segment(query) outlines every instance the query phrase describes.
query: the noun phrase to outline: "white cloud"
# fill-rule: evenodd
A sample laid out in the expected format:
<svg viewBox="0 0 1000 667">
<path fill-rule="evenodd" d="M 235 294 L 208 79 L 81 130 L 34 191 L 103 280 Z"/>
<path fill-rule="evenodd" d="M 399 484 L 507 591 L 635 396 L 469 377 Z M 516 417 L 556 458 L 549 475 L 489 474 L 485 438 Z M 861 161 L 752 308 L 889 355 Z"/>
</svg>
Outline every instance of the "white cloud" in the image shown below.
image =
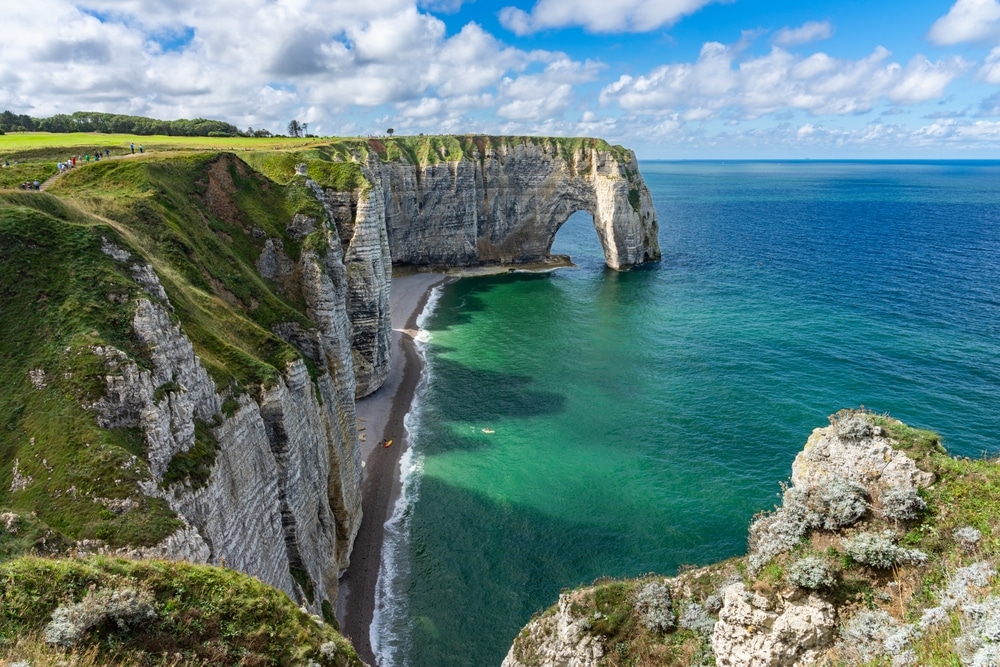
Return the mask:
<svg viewBox="0 0 1000 667">
<path fill-rule="evenodd" d="M 993 84 L 1000 84 L 1000 47 L 995 47 L 990 51 L 978 73 L 979 78 L 988 83 Z"/>
<path fill-rule="evenodd" d="M 499 117 L 510 120 L 539 122 L 547 118 L 560 117 L 567 111 L 575 100 L 573 85 L 592 80 L 601 67 L 598 63 L 591 62 L 579 63 L 564 57 L 549 63 L 541 73 L 523 75 L 513 78 L 506 78 L 499 87 L 498 101 L 500 105 L 496 112 Z"/>
<path fill-rule="evenodd" d="M 594 33 L 644 32 L 671 25 L 684 16 L 692 14 L 714 0 L 619 0 L 612 2 L 605 0 L 539 0 L 530 13 L 515 7 L 505 7 L 498 13 L 501 23 L 515 34 L 524 35 L 548 29 L 572 26 L 579 26 Z"/>
<path fill-rule="evenodd" d="M 457 121 L 454 109 L 476 110 L 532 67 L 553 65 L 574 70 L 576 78 L 563 76 L 555 85 L 567 85 L 549 105 L 538 105 L 539 111 L 564 108 L 576 82 L 593 76 L 593 66 L 550 51 L 524 51 L 504 44 L 472 22 L 449 36 L 442 21 L 417 7 L 418 0 L 331 0 L 320 3 L 309 0 L 174 0 L 77 0 L 40 0 L 4 8 L 5 36 L 0 42 L 0 107 L 39 116 L 85 109 L 170 118 L 204 116 L 282 132 L 290 117 L 308 117 L 312 131 L 332 132 L 334 127 L 355 126 L 382 105 L 392 104 L 432 126 L 435 119 Z M 422 0 L 420 5 L 453 10 L 461 3 L 457 0 Z M 526 98 L 504 98 L 499 104 L 513 104 L 508 111 L 528 106 Z M 356 116 L 348 123 L 333 118 L 346 112 Z"/>
<path fill-rule="evenodd" d="M 786 47 L 804 44 L 819 40 L 828 39 L 833 35 L 834 30 L 832 24 L 827 21 L 820 22 L 814 21 L 810 21 L 797 28 L 784 28 L 778 31 L 772 40 L 773 43 L 779 46 Z"/>
<path fill-rule="evenodd" d="M 950 45 L 967 42 L 978 42 L 993 39 L 1000 35 L 1000 3 L 996 0 L 957 0 L 946 15 L 938 19 L 931 28 L 927 37 L 933 42 L 940 45 Z"/>
<path fill-rule="evenodd" d="M 642 76 L 623 76 L 602 90 L 600 99 L 605 105 L 614 104 L 632 113 L 655 115 L 677 110 L 685 118 L 694 111 L 713 110 L 717 113 L 724 109 L 736 117 L 755 118 L 788 110 L 802 110 L 814 115 L 843 115 L 867 112 L 884 99 L 898 104 L 913 104 L 941 98 L 947 86 L 969 67 L 958 57 L 932 62 L 922 56 L 915 56 L 905 67 L 889 61 L 890 53 L 881 46 L 860 60 L 840 60 L 819 52 L 803 58 L 776 47 L 763 56 L 744 56 L 736 49 L 711 41 L 704 45 L 696 62 L 663 65 Z"/>
</svg>

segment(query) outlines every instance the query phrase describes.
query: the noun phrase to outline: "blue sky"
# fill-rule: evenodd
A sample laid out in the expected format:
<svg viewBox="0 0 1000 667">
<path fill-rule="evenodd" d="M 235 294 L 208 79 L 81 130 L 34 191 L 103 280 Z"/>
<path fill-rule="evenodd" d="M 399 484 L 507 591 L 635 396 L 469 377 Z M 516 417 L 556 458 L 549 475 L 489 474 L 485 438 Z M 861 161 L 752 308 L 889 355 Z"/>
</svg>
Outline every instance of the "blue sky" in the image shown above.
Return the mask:
<svg viewBox="0 0 1000 667">
<path fill-rule="evenodd" d="M 95 110 L 170 118 L 203 116 L 283 133 L 292 117 L 308 124 L 310 132 L 325 135 L 375 134 L 392 126 L 397 134 L 470 132 L 599 136 L 634 148 L 641 158 L 995 158 L 1000 151 L 1000 0 L 786 2 L 771 0 L 473 0 L 172 0 L 37 0 L 4 8 L 4 35 L 0 43 L 0 108 L 38 116 L 77 110 Z"/>
</svg>

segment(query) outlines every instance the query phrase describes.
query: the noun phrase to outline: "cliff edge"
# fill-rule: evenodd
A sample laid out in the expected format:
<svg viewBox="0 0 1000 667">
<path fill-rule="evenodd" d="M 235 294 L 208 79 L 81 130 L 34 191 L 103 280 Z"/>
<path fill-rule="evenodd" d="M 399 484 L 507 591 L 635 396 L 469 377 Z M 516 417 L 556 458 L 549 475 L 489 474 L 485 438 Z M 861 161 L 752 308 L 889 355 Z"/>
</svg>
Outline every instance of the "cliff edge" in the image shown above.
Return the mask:
<svg viewBox="0 0 1000 667">
<path fill-rule="evenodd" d="M 389 296 L 393 263 L 433 267 L 518 264 L 546 260 L 557 229 L 577 209 L 591 212 L 609 266 L 620 270 L 660 258 L 655 212 L 631 151 L 596 140 L 465 136 L 343 140 L 301 149 L 228 153 L 197 151 L 145 155 L 83 164 L 48 184 L 45 192 L 0 191 L 0 505 L 7 531 L 0 531 L 0 558 L 29 553 L 167 558 L 223 566 L 245 572 L 287 593 L 298 605 L 329 620 L 360 523 L 362 466 L 354 401 L 380 388 L 388 370 L 391 334 Z"/>
<path fill-rule="evenodd" d="M 580 667 L 628 664 L 737 667 L 794 667 L 810 665 L 962 665 L 985 667 L 1000 665 L 1000 581 L 996 572 L 1000 556 L 999 467 L 995 460 L 954 459 L 945 454 L 936 435 L 866 411 L 844 410 L 831 417 L 831 426 L 815 430 L 794 463 L 791 481 L 775 511 L 759 514 L 751 525 L 748 555 L 669 577 L 597 581 L 593 586 L 561 594 L 556 605 L 535 618 L 518 634 L 503 667 Z"/>
</svg>

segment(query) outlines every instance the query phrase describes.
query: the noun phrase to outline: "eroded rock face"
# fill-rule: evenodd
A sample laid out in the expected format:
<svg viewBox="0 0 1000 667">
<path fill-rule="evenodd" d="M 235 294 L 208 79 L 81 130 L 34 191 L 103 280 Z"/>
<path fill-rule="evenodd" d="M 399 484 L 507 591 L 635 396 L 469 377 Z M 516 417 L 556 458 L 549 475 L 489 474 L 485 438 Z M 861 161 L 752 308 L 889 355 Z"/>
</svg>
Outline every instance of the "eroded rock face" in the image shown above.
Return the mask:
<svg viewBox="0 0 1000 667">
<path fill-rule="evenodd" d="M 203 367 L 186 335 L 171 319 L 168 302 L 139 300 L 132 325 L 134 334 L 148 352 L 152 368 L 143 370 L 123 352 L 107 345 L 92 351 L 106 361 L 105 396 L 92 407 L 104 427 L 130 426 L 143 430 L 153 478 L 142 486 L 146 495 L 164 498 L 188 525 L 148 552 L 161 556 L 226 565 L 253 575 L 285 591 L 318 614 L 324 601 L 335 604 L 338 577 L 345 567 L 361 518 L 360 486 L 362 469 L 355 425 L 354 397 L 355 391 L 349 323 L 346 311 L 347 281 L 338 239 L 333 234 L 325 258 L 304 250 L 298 268 L 315 331 L 296 331 L 320 360 L 321 374 L 313 381 L 303 360 L 290 363 L 274 386 L 263 390 L 258 401 L 242 394 L 228 416 L 222 413 L 223 395 Z M 194 446 L 196 420 L 209 429 L 219 444 L 207 483 L 197 488 L 184 481 L 165 488 L 160 484 L 173 456 Z M 305 573 L 313 591 L 312 601 L 292 577 L 292 569 Z M 108 254 L 119 261 L 129 261 L 128 254 L 113 248 Z"/>
<path fill-rule="evenodd" d="M 536 262 L 547 258 L 556 232 L 571 214 L 582 209 L 591 213 L 609 267 L 620 270 L 659 259 L 658 224 L 648 189 L 642 179 L 634 154 L 581 148 L 566 157 L 553 145 L 511 142 L 496 147 L 484 146 L 478 158 L 424 165 L 396 162 L 382 163 L 373 155 L 367 167 L 369 179 L 383 195 L 390 250 L 394 263 L 447 267 Z"/>
<path fill-rule="evenodd" d="M 933 483 L 933 475 L 918 468 L 915 462 L 902 451 L 895 449 L 881 427 L 871 426 L 869 431 L 859 438 L 842 437 L 836 426 L 814 429 L 804 448 L 796 457 L 793 463 L 791 480 L 794 487 L 805 488 L 817 486 L 830 479 L 838 477 L 856 482 L 866 487 L 925 487 Z"/>
<path fill-rule="evenodd" d="M 390 299 L 392 264 L 385 222 L 384 195 L 378 183 L 366 191 L 347 193 L 324 190 L 314 182 L 308 183 L 323 204 L 332 228 L 336 230 L 341 247 L 343 265 L 346 269 L 347 307 L 351 328 L 350 340 L 352 348 L 357 397 L 367 396 L 382 385 L 388 372 L 391 338 Z"/>
<path fill-rule="evenodd" d="M 788 667 L 813 664 L 834 639 L 836 624 L 836 614 L 833 606 L 815 594 L 806 596 L 800 594 L 791 599 L 781 598 L 774 600 L 747 590 L 743 583 L 735 583 L 725 589 L 723 605 L 712 634 L 712 646 L 718 667 Z"/>
<path fill-rule="evenodd" d="M 526 637 L 519 638 L 519 642 L 530 647 L 530 653 L 523 656 L 525 663 L 521 662 L 518 656 L 517 645 L 512 646 L 501 667 L 525 667 L 531 665 L 538 667 L 597 667 L 604 655 L 604 648 L 600 639 L 593 636 L 587 631 L 591 628 L 590 620 L 573 612 L 573 599 L 580 592 L 572 592 L 560 595 L 556 613 L 540 617 L 527 626 L 522 633 L 529 633 Z"/>
</svg>

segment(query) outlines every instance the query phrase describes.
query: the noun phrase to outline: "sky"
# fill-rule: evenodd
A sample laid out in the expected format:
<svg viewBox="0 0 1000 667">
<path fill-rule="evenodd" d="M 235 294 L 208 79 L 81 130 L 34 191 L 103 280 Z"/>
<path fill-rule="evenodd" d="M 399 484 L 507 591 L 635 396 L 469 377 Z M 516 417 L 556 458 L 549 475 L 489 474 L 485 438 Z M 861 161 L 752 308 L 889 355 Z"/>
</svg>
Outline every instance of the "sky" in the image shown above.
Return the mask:
<svg viewBox="0 0 1000 667">
<path fill-rule="evenodd" d="M 84 109 L 168 119 L 204 117 L 284 134 L 291 119 L 307 124 L 310 134 L 335 135 L 467 133 L 597 136 L 633 148 L 641 159 L 1000 158 L 1000 0 L 529 0 L 33 0 L 4 3 L 0 33 L 0 108 L 39 117 Z"/>
</svg>

